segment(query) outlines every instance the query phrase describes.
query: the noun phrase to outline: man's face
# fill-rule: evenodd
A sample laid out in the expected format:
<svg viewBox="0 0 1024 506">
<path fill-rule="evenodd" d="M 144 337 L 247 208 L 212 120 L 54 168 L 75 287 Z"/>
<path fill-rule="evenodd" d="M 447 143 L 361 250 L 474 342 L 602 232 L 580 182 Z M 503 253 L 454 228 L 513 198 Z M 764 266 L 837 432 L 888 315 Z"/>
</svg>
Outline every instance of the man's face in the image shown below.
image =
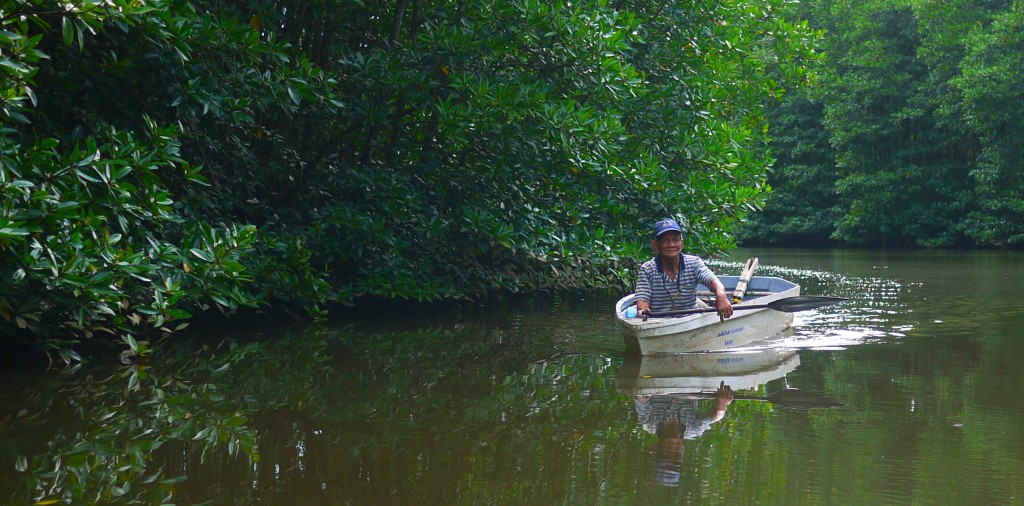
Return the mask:
<svg viewBox="0 0 1024 506">
<path fill-rule="evenodd" d="M 683 240 L 680 233 L 672 231 L 664 233 L 652 242 L 652 246 L 656 254 L 663 257 L 673 258 L 678 256 L 681 252 L 683 247 Z"/>
</svg>

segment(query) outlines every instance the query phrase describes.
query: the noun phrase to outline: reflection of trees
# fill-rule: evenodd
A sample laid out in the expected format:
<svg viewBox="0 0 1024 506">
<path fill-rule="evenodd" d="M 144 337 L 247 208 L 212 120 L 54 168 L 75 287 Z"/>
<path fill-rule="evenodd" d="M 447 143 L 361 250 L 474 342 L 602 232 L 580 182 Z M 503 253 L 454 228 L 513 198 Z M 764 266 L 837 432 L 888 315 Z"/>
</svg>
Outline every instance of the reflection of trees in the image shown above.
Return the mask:
<svg viewBox="0 0 1024 506">
<path fill-rule="evenodd" d="M 0 437 L 11 442 L 5 461 L 24 454 L 41 491 L 31 494 L 4 488 L 1 495 L 16 504 L 54 497 L 111 500 L 148 503 L 166 499 L 182 504 L 278 502 L 320 504 L 523 504 L 597 503 L 626 494 L 658 503 L 649 446 L 657 438 L 638 427 L 632 397 L 615 392 L 615 375 L 622 363 L 598 354 L 571 354 L 535 361 L 521 345 L 520 335 L 492 336 L 472 327 L 453 331 L 428 331 L 372 336 L 328 335 L 314 332 L 271 342 L 225 345 L 217 349 L 171 352 L 166 345 L 151 359 L 137 390 L 125 393 L 132 369 L 127 368 L 105 380 L 84 381 L 84 370 L 40 389 L 66 389 L 60 400 L 38 396 L 25 404 L 45 433 L 20 440 L 30 428 L 25 420 L 16 420 Z M 690 477 L 674 493 L 689 495 L 732 479 L 719 468 L 766 461 L 765 448 L 783 444 L 767 425 L 775 414 L 767 402 L 733 401 L 727 417 L 696 440 L 688 442 L 682 475 Z M 82 442 L 103 451 L 86 461 L 85 474 L 75 476 L 70 469 L 84 464 L 71 457 Z M 56 468 L 59 457 L 62 476 L 46 476 L 40 470 Z M 701 409 L 710 409 L 713 400 L 700 400 Z"/>
<path fill-rule="evenodd" d="M 495 344 L 468 330 L 456 332 L 429 331 L 354 338 L 313 333 L 272 342 L 223 345 L 216 349 L 187 350 L 164 346 L 142 366 L 123 366 L 101 379 L 99 373 L 81 370 L 41 385 L 37 394 L 20 404 L 30 413 L 10 421 L 0 436 L 8 445 L 3 459 L 24 479 L 17 487 L 7 480 L 1 493 L 15 503 L 54 499 L 76 502 L 199 502 L 229 498 L 236 502 L 272 497 L 343 502 L 355 497 L 388 501 L 396 492 L 405 497 L 461 497 L 467 494 L 507 501 L 526 495 L 548 466 L 579 472 L 593 450 L 593 435 L 629 435 L 623 430 L 605 426 L 609 417 L 624 418 L 621 399 L 609 394 L 610 365 L 603 357 L 577 356 L 526 367 L 520 350 Z M 478 481 L 513 475 L 518 486 L 479 487 Z M 544 493 L 553 499 L 568 492 L 560 485 Z"/>
<path fill-rule="evenodd" d="M 171 346 L 162 347 L 159 354 L 122 365 L 101 364 L 90 370 L 73 370 L 49 379 L 25 399 L 18 400 L 21 411 L 15 419 L 7 418 L 0 436 L 9 450 L 2 458 L 11 460 L 24 481 L 1 494 L 16 503 L 54 500 L 77 503 L 134 502 L 166 502 L 194 471 L 194 463 L 220 459 L 260 460 L 254 416 L 266 409 L 315 403 L 316 389 L 302 388 L 301 383 L 320 362 L 316 352 L 324 346 L 323 340 L 298 340 L 275 343 L 225 344 L 219 349 L 169 351 Z M 280 358 L 306 355 L 293 364 L 277 362 Z"/>
<path fill-rule="evenodd" d="M 824 387 L 849 400 L 851 409 L 828 413 L 829 419 L 799 426 L 794 422 L 779 430 L 812 430 L 827 435 L 803 450 L 807 462 L 821 461 L 828 455 L 869 448 L 856 458 L 875 463 L 858 471 L 857 481 L 882 484 L 876 494 L 904 497 L 912 489 L 917 502 L 942 504 L 1011 503 L 1020 495 L 1020 451 L 1024 436 L 1020 429 L 1020 414 L 1024 408 L 1024 376 L 1007 372 L 1019 370 L 1024 350 L 1013 338 L 1004 340 L 969 333 L 956 336 L 910 335 L 898 346 L 879 346 L 859 348 L 813 364 L 821 368 Z M 818 478 L 843 494 L 856 488 L 853 478 L 833 468 L 821 469 L 800 462 L 793 471 Z M 1013 476 L 1008 480 L 991 480 L 992 476 Z M 853 431 L 842 431 L 842 427 L 862 427 Z M 908 462 L 914 463 L 909 473 Z"/>
<path fill-rule="evenodd" d="M 639 427 L 631 395 L 615 393 L 619 359 L 593 354 L 570 354 L 538 360 L 522 331 L 498 335 L 484 327 L 356 337 L 310 333 L 289 339 L 195 351 L 161 347 L 149 360 L 138 390 L 125 393 L 133 369 L 100 365 L 38 383 L 35 395 L 10 385 L 0 395 L 0 422 L 0 477 L 0 503 L 22 504 L 55 497 L 108 498 L 104 501 L 153 503 L 167 496 L 175 503 L 412 504 L 594 504 L 616 502 L 659 504 L 820 504 L 845 501 L 868 505 L 910 490 L 919 501 L 962 503 L 975 496 L 1006 504 L 1020 486 L 1014 480 L 981 481 L 980 476 L 1012 477 L 1019 464 L 1021 375 L 1013 373 L 1024 352 L 1011 337 L 907 336 L 899 346 L 864 346 L 837 353 L 800 352 L 801 365 L 786 377 L 804 392 L 824 392 L 849 404 L 849 409 L 788 410 L 773 402 L 785 385 L 773 381 L 755 391 L 738 391 L 727 416 L 698 438 L 687 441 L 677 489 L 657 487 L 651 445 L 658 438 Z M 24 492 L 29 473 L 15 471 L 19 455 L 41 491 Z M 246 455 L 245 437 L 255 442 L 256 452 Z M 713 400 L 699 400 L 699 409 L 707 410 Z M 205 441 L 191 439 L 209 427 Z M 958 472 L 965 480 L 947 479 Z"/>
</svg>

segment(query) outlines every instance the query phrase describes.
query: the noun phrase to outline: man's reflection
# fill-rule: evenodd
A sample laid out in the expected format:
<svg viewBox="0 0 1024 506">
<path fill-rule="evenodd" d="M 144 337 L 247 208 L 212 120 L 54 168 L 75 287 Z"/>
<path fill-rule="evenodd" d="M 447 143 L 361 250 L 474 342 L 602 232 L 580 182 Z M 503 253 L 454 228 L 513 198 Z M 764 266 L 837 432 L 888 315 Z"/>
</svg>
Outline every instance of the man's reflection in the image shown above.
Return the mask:
<svg viewBox="0 0 1024 506">
<path fill-rule="evenodd" d="M 650 396 L 638 395 L 634 397 L 639 422 L 644 429 L 659 436 L 657 441 L 652 444 L 656 465 L 656 478 L 659 484 L 667 486 L 678 486 L 685 448 L 683 439 L 695 439 L 713 424 L 724 417 L 727 407 L 733 401 L 733 390 L 723 381 L 717 390 L 715 400 L 710 412 L 702 414 L 698 412 L 698 399 L 679 395 L 656 395 Z"/>
</svg>

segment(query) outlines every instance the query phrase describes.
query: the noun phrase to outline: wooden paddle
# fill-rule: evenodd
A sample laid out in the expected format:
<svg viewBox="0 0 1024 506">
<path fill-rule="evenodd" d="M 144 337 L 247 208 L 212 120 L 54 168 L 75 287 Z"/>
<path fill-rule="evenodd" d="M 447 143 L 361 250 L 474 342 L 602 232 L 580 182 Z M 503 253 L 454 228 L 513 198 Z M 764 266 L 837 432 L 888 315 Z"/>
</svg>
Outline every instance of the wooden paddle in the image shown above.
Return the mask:
<svg viewBox="0 0 1024 506">
<path fill-rule="evenodd" d="M 737 285 L 733 294 L 732 303 L 735 304 L 741 303 L 748 288 L 748 284 L 753 277 L 754 271 L 757 269 L 759 261 L 757 257 L 753 257 L 748 259 L 739 277 Z"/>
<path fill-rule="evenodd" d="M 847 298 L 826 296 L 801 296 L 783 298 L 766 304 L 740 305 L 733 306 L 734 311 L 742 310 L 765 309 L 791 313 L 810 310 L 834 304 L 848 300 Z M 653 312 L 647 311 L 644 315 L 644 319 L 651 317 L 671 317 L 682 316 L 700 313 L 713 313 L 718 311 L 713 307 L 659 312 Z"/>
</svg>

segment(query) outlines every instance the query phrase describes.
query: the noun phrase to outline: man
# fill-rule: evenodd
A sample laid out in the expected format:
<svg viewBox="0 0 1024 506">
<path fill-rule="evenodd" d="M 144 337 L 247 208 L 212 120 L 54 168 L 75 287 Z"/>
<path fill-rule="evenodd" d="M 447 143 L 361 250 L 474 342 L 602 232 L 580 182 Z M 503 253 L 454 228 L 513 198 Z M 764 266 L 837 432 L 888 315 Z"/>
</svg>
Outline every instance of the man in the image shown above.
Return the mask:
<svg viewBox="0 0 1024 506">
<path fill-rule="evenodd" d="M 724 286 L 721 282 L 699 257 L 682 253 L 684 243 L 682 238 L 681 229 L 676 221 L 669 217 L 655 224 L 652 246 L 656 256 L 642 265 L 638 278 L 635 292 L 637 296 L 637 315 L 641 317 L 647 312 L 660 312 L 695 308 L 697 304 L 696 289 L 698 284 L 702 284 L 712 290 L 715 294 L 717 312 L 722 320 L 732 316 L 733 310 Z"/>
</svg>

